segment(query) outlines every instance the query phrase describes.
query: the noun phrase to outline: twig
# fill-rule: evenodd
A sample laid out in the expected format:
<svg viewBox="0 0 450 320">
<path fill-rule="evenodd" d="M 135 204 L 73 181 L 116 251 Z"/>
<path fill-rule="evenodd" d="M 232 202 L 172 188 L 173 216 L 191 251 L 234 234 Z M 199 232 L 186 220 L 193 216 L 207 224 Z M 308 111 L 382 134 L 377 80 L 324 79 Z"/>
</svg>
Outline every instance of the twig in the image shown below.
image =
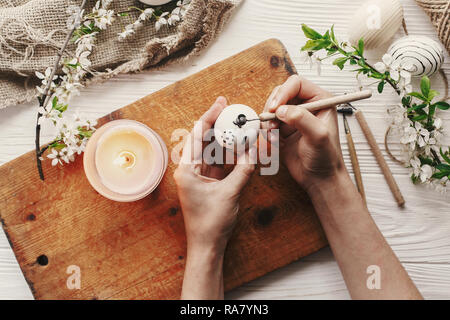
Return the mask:
<svg viewBox="0 0 450 320">
<path fill-rule="evenodd" d="M 43 95 L 39 99 L 39 106 L 45 109 L 48 103 L 50 97 L 48 94 L 55 75 L 60 62 L 62 57 L 77 26 L 75 25 L 67 35 L 64 43 L 62 48 L 58 52 L 56 60 L 46 87 L 45 87 Z M 44 180 L 44 174 L 42 168 L 41 156 L 46 149 L 45 147 L 42 152 L 40 149 L 40 133 L 41 127 L 39 123 L 39 119 L 43 115 L 38 112 L 36 123 L 36 135 L 35 139 L 36 155 L 37 166 L 39 174 L 41 180 Z M 81 16 L 83 8 L 86 4 L 87 0 L 83 0 L 80 8 L 79 18 L 81 22 Z"/>
</svg>

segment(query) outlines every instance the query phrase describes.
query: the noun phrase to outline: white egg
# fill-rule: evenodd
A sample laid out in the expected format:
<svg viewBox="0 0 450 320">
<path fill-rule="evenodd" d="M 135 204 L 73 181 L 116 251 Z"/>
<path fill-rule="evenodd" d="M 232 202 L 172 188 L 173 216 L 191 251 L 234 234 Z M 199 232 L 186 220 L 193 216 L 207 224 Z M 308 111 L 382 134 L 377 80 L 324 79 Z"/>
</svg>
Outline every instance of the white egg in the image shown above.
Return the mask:
<svg viewBox="0 0 450 320">
<path fill-rule="evenodd" d="M 391 40 L 402 24 L 403 18 L 403 9 L 399 0 L 368 0 L 355 12 L 348 25 L 348 35 L 350 43 L 356 46 L 359 40 L 363 37 L 365 44 L 365 48 L 370 49 L 376 48 Z"/>
<path fill-rule="evenodd" d="M 216 141 L 223 147 L 237 151 L 244 150 L 254 143 L 257 139 L 260 127 L 260 121 L 257 113 L 251 107 L 241 104 L 235 104 L 227 107 L 221 112 L 214 125 L 214 133 Z M 253 120 L 245 122 L 245 124 L 239 126 L 237 121 L 240 116 L 244 116 L 248 120 Z"/>
<path fill-rule="evenodd" d="M 444 62 L 445 55 L 444 50 L 440 43 L 432 39 L 425 36 L 406 36 L 394 42 L 391 46 L 388 51 L 395 61 L 399 61 L 403 64 L 410 64 L 413 68 L 411 74 L 416 77 L 421 77 L 425 75 L 430 76 L 439 70 Z"/>
<path fill-rule="evenodd" d="M 138 0 L 141 2 L 145 4 L 153 6 L 162 5 L 167 3 L 173 0 Z"/>
</svg>

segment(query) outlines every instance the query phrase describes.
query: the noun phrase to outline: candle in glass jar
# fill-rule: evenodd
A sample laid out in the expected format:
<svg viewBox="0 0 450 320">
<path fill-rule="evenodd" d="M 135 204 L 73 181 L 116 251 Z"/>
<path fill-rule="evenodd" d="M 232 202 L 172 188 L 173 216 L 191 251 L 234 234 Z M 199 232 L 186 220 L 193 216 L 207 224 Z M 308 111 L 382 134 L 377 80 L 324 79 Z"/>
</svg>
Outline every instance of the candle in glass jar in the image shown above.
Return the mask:
<svg viewBox="0 0 450 320">
<path fill-rule="evenodd" d="M 85 151 L 84 164 L 86 175 L 92 186 L 101 194 L 110 199 L 118 201 L 133 201 L 143 198 L 154 190 L 159 183 L 167 167 L 167 149 L 161 138 L 152 130 L 143 124 L 132 120 L 117 120 L 106 124 L 96 131 L 89 141 Z"/>
</svg>

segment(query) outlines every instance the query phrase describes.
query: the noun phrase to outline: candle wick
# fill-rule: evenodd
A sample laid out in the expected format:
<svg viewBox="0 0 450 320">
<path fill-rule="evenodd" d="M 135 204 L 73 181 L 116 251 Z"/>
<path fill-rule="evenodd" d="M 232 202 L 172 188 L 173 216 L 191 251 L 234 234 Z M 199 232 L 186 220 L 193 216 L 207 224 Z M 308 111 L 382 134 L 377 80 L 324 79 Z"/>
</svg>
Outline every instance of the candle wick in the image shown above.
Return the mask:
<svg viewBox="0 0 450 320">
<path fill-rule="evenodd" d="M 131 169 L 135 164 L 135 155 L 130 152 L 126 151 L 122 151 L 113 161 L 114 164 L 118 166 L 123 167 L 127 169 Z"/>
</svg>

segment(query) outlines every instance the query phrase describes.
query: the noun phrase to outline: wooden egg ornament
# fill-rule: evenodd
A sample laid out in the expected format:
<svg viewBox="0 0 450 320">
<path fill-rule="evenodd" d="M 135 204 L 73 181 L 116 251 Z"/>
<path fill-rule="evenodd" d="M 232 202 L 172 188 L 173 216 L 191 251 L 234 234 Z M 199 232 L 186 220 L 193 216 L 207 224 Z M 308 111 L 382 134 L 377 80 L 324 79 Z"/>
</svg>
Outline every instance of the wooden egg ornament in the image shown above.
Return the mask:
<svg viewBox="0 0 450 320">
<path fill-rule="evenodd" d="M 388 50 L 388 54 L 392 56 L 394 60 L 400 62 L 402 65 L 409 64 L 413 67 L 411 73 L 413 77 L 421 77 L 425 75 L 430 76 L 439 70 L 444 62 L 445 57 L 444 50 L 440 43 L 426 36 L 406 36 L 394 42 Z"/>
<path fill-rule="evenodd" d="M 227 107 L 221 112 L 214 125 L 214 133 L 216 141 L 223 147 L 235 151 L 244 150 L 254 143 L 256 142 L 260 127 L 260 121 L 257 113 L 251 107 L 241 104 L 235 104 Z"/>
<path fill-rule="evenodd" d="M 359 40 L 363 37 L 366 49 L 371 49 L 379 47 L 391 39 L 402 25 L 403 17 L 403 9 L 399 0 L 368 0 L 355 12 L 348 26 L 348 34 L 349 40 L 352 45 L 357 46 Z"/>
<path fill-rule="evenodd" d="M 151 6 L 155 6 L 162 5 L 168 3 L 173 0 L 139 0 L 140 2 Z"/>
</svg>

